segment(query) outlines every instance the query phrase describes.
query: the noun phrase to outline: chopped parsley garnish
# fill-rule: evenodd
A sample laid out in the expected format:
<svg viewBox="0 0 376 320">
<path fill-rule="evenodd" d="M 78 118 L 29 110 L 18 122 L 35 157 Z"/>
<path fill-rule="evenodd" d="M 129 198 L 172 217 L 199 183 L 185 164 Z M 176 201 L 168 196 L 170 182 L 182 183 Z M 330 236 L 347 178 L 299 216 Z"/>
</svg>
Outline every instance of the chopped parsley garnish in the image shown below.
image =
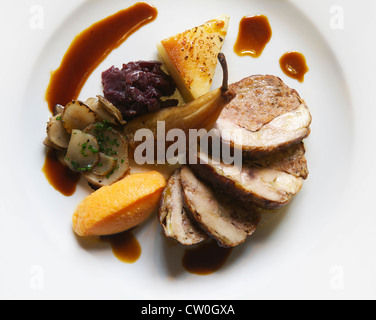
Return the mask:
<svg viewBox="0 0 376 320">
<path fill-rule="evenodd" d="M 89 145 L 88 148 L 91 152 L 95 154 L 100 152 L 99 151 L 99 150 L 95 148 L 91 145 Z"/>
<path fill-rule="evenodd" d="M 80 153 L 85 157 L 88 157 L 88 153 L 87 155 L 86 150 L 88 150 L 95 154 L 100 152 L 99 151 L 99 150 L 95 148 L 90 144 L 88 144 L 87 142 L 83 144 L 82 145 Z"/>
<path fill-rule="evenodd" d="M 120 145 L 117 139 L 116 138 L 112 139 L 111 138 L 106 132 L 108 130 L 112 130 L 112 128 L 109 123 L 108 121 L 103 121 L 95 124 L 94 129 L 94 135 L 96 138 L 98 142 L 99 148 L 98 152 L 104 153 L 108 156 L 112 156 L 117 155 L 117 151 L 113 148 L 115 147 L 119 147 Z"/>
<path fill-rule="evenodd" d="M 82 146 L 80 153 L 84 156 L 87 157 L 88 156 L 85 152 L 85 151 L 87 147 L 87 143 L 84 143 Z"/>
<path fill-rule="evenodd" d="M 71 163 L 72 167 L 75 171 L 84 172 L 91 171 L 93 167 L 92 165 L 88 165 L 85 167 L 81 167 L 79 163 L 76 161 L 72 160 L 72 161 L 68 158 L 66 157 L 65 159 Z"/>
<path fill-rule="evenodd" d="M 105 177 L 108 179 L 109 179 L 112 174 L 117 170 L 119 169 L 119 165 L 116 165 L 114 169 Z"/>
</svg>

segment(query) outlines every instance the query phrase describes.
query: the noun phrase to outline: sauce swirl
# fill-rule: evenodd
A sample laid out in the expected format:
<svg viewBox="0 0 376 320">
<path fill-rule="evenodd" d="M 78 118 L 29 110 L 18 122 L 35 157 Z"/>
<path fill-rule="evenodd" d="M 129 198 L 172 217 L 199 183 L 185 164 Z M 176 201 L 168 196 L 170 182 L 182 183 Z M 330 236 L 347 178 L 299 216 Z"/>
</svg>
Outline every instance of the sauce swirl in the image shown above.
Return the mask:
<svg viewBox="0 0 376 320">
<path fill-rule="evenodd" d="M 44 165 L 42 170 L 47 178 L 50 184 L 58 191 L 62 194 L 66 196 L 70 196 L 74 194 L 78 182 L 80 178 L 80 175 L 73 172 L 66 167 L 61 164 L 58 158 L 58 152 L 53 149 L 49 149 L 47 152 Z"/>
<path fill-rule="evenodd" d="M 46 94 L 46 98 L 51 112 L 56 104 L 66 105 L 69 102 L 77 98 L 83 86 L 90 75 L 96 68 L 113 50 L 117 48 L 132 34 L 148 23 L 156 19 L 157 15 L 157 9 L 146 3 L 140 2 L 127 9 L 123 10 L 96 23 L 76 36 L 63 58 L 60 67 L 52 73 L 49 85 Z"/>
<path fill-rule="evenodd" d="M 51 113 L 56 104 L 65 105 L 71 101 L 77 99 L 82 88 L 90 75 L 96 68 L 113 50 L 117 48 L 132 34 L 138 30 L 143 26 L 155 20 L 157 16 L 158 12 L 155 7 L 143 2 L 139 2 L 132 6 L 102 20 L 96 23 L 76 36 L 64 56 L 59 68 L 51 74 L 50 82 L 46 92 L 46 100 Z M 64 195 L 69 196 L 73 194 L 76 188 L 78 178 L 69 179 L 64 176 L 66 170 L 64 166 L 58 162 L 52 152 L 48 152 L 45 161 L 43 169 L 47 179 L 53 187 Z"/>
<path fill-rule="evenodd" d="M 305 75 L 309 70 L 304 55 L 298 52 L 288 52 L 281 57 L 280 62 L 280 66 L 283 72 L 288 76 L 299 81 L 300 82 L 304 82 L 304 79 Z"/>
<path fill-rule="evenodd" d="M 272 30 L 269 21 L 267 17 L 263 15 L 257 15 L 255 16 L 247 16 L 242 18 L 240 22 L 238 35 L 237 40 L 234 46 L 234 51 L 240 56 L 248 55 L 256 58 L 260 56 L 272 37 Z"/>
</svg>

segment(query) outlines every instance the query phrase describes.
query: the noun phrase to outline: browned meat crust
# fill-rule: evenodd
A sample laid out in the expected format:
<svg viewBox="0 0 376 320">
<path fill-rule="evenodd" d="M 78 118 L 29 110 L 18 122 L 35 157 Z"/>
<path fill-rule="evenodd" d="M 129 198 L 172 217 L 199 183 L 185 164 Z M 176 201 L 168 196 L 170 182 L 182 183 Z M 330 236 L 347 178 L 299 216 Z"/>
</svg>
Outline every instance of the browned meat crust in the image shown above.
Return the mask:
<svg viewBox="0 0 376 320">
<path fill-rule="evenodd" d="M 224 109 L 220 117 L 234 120 L 233 123 L 250 131 L 258 131 L 266 124 L 275 118 L 285 113 L 297 109 L 303 102 L 298 93 L 294 90 L 285 85 L 281 79 L 277 77 L 269 75 L 255 75 L 244 79 L 229 86 L 238 94 Z"/>
<path fill-rule="evenodd" d="M 283 151 L 293 145 L 298 144 L 305 138 L 309 136 L 310 132 L 311 116 L 307 106 L 300 97 L 296 90 L 289 88 L 280 78 L 269 75 L 256 75 L 245 78 L 229 86 L 236 92 L 236 96 L 230 103 L 226 105 L 216 123 L 215 128 L 219 129 L 222 140 L 234 148 L 242 149 L 244 159 L 258 159 L 269 155 L 275 153 Z M 224 131 L 227 131 L 232 137 L 225 136 Z"/>
</svg>

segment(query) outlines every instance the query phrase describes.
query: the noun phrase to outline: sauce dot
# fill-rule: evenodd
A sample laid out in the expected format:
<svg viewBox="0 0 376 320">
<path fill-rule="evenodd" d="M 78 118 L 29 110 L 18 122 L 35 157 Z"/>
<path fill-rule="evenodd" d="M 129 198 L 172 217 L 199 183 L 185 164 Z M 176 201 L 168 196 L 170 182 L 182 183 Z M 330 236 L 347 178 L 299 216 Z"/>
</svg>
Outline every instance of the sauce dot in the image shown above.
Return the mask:
<svg viewBox="0 0 376 320">
<path fill-rule="evenodd" d="M 280 66 L 283 72 L 288 76 L 299 81 L 300 82 L 304 82 L 304 79 L 305 75 L 309 70 L 304 55 L 298 52 L 288 52 L 281 57 L 280 62 Z"/>
<path fill-rule="evenodd" d="M 208 275 L 213 273 L 219 270 L 225 263 L 232 252 L 232 248 L 223 248 L 218 246 L 215 240 L 211 240 L 191 249 L 193 248 L 186 249 L 183 258 L 183 266 L 185 270 L 193 274 L 200 275 Z"/>
<path fill-rule="evenodd" d="M 238 35 L 237 40 L 234 47 L 234 51 L 240 56 L 248 55 L 256 58 L 260 56 L 272 37 L 272 30 L 267 17 L 263 15 L 259 15 L 255 16 L 247 16 L 242 18 L 240 22 Z"/>
<path fill-rule="evenodd" d="M 111 244 L 114 255 L 121 261 L 129 264 L 133 263 L 137 261 L 141 255 L 141 247 L 138 241 L 131 231 L 128 231 L 114 235 L 100 237 L 100 240 Z"/>
</svg>

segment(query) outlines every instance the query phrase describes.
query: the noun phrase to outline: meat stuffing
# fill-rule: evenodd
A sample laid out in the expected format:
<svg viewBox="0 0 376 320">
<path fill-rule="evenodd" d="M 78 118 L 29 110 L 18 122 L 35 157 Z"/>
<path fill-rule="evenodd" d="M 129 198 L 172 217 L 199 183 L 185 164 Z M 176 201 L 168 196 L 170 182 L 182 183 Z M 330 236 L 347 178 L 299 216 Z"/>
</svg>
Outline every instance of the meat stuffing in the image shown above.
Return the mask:
<svg viewBox="0 0 376 320">
<path fill-rule="evenodd" d="M 294 196 L 302 189 L 303 182 L 308 176 L 308 171 L 304 145 L 301 143 L 292 146 L 286 150 L 276 154 L 272 154 L 262 159 L 244 162 L 241 168 L 234 165 L 227 165 L 221 162 L 214 162 L 205 154 L 200 154 L 198 164 L 190 166 L 197 175 L 209 183 L 213 189 L 220 194 L 224 193 L 244 203 L 253 203 L 262 208 L 267 209 L 277 209 L 282 207 L 289 203 Z"/>
<path fill-rule="evenodd" d="M 217 241 L 220 246 L 225 247 L 234 247 L 246 241 L 247 237 L 254 233 L 261 217 L 259 211 L 253 206 L 249 204 L 243 207 L 237 204 L 230 198 L 214 192 L 212 188 L 198 178 L 188 166 L 184 166 L 181 170 L 181 182 L 183 189 L 184 199 L 187 207 L 193 218 L 200 226 L 204 230 Z"/>
<path fill-rule="evenodd" d="M 177 169 L 168 181 L 163 194 L 158 216 L 160 224 L 162 225 L 166 237 L 174 239 L 186 246 L 189 246 L 197 244 L 205 240 L 207 236 L 194 222 L 190 217 L 184 202 L 183 191 L 181 184 L 180 169 Z"/>
<path fill-rule="evenodd" d="M 257 75 L 248 77 L 229 86 L 236 92 L 237 96 L 225 107 L 216 123 L 215 128 L 219 130 L 222 140 L 229 144 L 233 147 L 242 149 L 246 158 L 256 159 L 285 149 L 292 145 L 297 144 L 310 134 L 311 115 L 306 105 L 297 92 L 285 85 L 281 79 L 277 77 L 269 75 Z"/>
</svg>

